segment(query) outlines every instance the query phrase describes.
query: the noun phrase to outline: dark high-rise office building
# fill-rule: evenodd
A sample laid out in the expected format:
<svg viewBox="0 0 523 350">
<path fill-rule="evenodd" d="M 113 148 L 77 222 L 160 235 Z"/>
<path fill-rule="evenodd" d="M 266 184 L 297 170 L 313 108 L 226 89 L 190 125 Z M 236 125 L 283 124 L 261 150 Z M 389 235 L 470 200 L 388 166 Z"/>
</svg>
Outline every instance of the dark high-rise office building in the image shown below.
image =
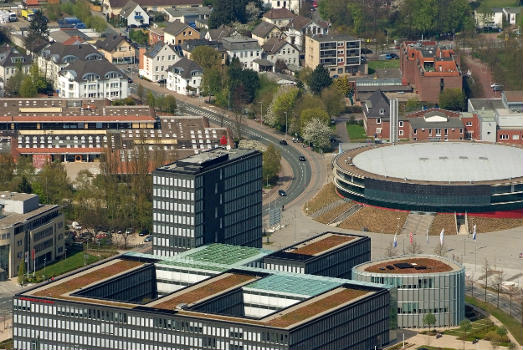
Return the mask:
<svg viewBox="0 0 523 350">
<path fill-rule="evenodd" d="M 262 247 L 262 155 L 259 151 L 238 149 L 228 150 L 219 148 L 189 157 L 159 168 L 153 172 L 153 253 L 162 256 L 171 256 L 179 252 L 211 243 L 223 243 L 235 245 Z"/>
</svg>

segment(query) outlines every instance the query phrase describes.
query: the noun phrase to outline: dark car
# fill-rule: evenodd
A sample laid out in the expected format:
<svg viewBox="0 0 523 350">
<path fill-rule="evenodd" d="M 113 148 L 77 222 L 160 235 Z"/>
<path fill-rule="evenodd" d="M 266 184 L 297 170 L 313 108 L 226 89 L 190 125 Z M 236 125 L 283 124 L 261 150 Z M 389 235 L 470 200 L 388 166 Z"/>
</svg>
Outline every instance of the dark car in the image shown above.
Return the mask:
<svg viewBox="0 0 523 350">
<path fill-rule="evenodd" d="M 139 236 L 147 236 L 149 233 L 148 229 L 144 228 L 146 229 L 142 229 L 139 233 Z"/>
<path fill-rule="evenodd" d="M 306 161 L 306 158 L 303 156 L 299 156 L 299 161 Z"/>
<path fill-rule="evenodd" d="M 148 242 L 152 241 L 152 237 L 151 236 L 147 236 L 144 240 L 144 242 Z"/>
<path fill-rule="evenodd" d="M 280 140 L 279 144 L 280 143 L 282 145 L 287 145 L 288 144 L 286 140 Z"/>
<path fill-rule="evenodd" d="M 283 197 L 286 196 L 287 196 L 287 195 L 286 191 L 282 190 L 280 190 L 279 189 L 278 194 Z"/>
<path fill-rule="evenodd" d="M 391 59 L 399 59 L 399 56 L 397 54 L 393 53 L 389 53 L 388 55 L 390 55 Z"/>
</svg>

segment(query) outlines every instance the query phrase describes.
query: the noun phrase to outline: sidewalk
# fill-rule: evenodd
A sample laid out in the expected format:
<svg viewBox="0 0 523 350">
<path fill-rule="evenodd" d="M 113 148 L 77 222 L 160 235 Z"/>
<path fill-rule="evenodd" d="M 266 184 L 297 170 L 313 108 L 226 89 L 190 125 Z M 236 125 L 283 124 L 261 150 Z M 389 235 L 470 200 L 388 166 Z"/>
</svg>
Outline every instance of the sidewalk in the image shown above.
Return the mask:
<svg viewBox="0 0 523 350">
<path fill-rule="evenodd" d="M 3 317 L 0 317 L 0 342 L 9 339 L 13 337 L 12 332 L 12 318 L 11 316 L 5 317 L 1 316 Z"/>
</svg>

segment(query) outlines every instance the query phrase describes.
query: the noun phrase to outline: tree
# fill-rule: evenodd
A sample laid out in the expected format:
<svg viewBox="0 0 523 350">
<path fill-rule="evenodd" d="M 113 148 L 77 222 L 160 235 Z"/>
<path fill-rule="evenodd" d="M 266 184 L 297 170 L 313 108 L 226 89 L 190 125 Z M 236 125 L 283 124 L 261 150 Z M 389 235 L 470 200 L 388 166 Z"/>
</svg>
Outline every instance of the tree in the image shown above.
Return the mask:
<svg viewBox="0 0 523 350">
<path fill-rule="evenodd" d="M 39 44 L 43 41 L 47 41 L 49 30 L 47 24 L 47 19 L 40 10 L 34 13 L 33 19 L 30 23 L 29 31 L 25 39 L 25 46 L 28 50 L 33 51 L 37 46 Z"/>
<path fill-rule="evenodd" d="M 405 111 L 408 112 L 417 111 L 421 109 L 423 105 L 422 102 L 419 101 L 415 99 L 409 99 L 406 104 L 405 107 Z"/>
<path fill-rule="evenodd" d="M 494 280 L 493 283 L 496 289 L 497 295 L 497 308 L 499 308 L 500 293 L 502 289 L 504 280 L 505 280 L 505 274 L 503 270 L 501 270 L 493 269 L 497 271 L 496 272 L 494 276 Z"/>
<path fill-rule="evenodd" d="M 7 81 L 5 85 L 6 92 L 11 96 L 15 96 L 19 95 L 21 84 L 22 86 L 22 82 L 24 79 L 24 75 L 22 71 L 21 66 L 17 66 L 17 69 L 15 75 L 11 76 Z"/>
<path fill-rule="evenodd" d="M 421 246 L 416 240 L 413 239 L 412 243 L 408 245 L 407 250 L 407 251 L 409 254 L 414 255 L 423 253 L 423 249 L 422 251 Z"/>
<path fill-rule="evenodd" d="M 284 73 L 288 68 L 284 60 L 281 59 L 277 59 L 275 63 L 275 71 L 278 73 Z"/>
<path fill-rule="evenodd" d="M 333 133 L 329 126 L 320 120 L 315 118 L 305 125 L 302 135 L 305 141 L 306 141 L 313 145 L 313 147 L 319 148 L 321 150 L 325 150 L 330 148 L 330 140 L 333 134 Z"/>
<path fill-rule="evenodd" d="M 60 6 L 58 3 L 54 4 L 50 4 L 48 3 L 46 7 L 46 14 L 49 20 L 51 21 L 55 21 L 59 18 L 60 18 L 62 14 Z"/>
<path fill-rule="evenodd" d="M 153 108 L 155 108 L 156 102 L 155 96 L 153 95 L 151 91 L 148 91 L 146 98 L 147 104 L 148 105 Z"/>
<path fill-rule="evenodd" d="M 444 90 L 440 93 L 439 100 L 439 104 L 440 108 L 458 111 L 463 111 L 465 107 L 465 95 L 461 89 L 457 88 L 449 88 Z"/>
<path fill-rule="evenodd" d="M 131 29 L 129 32 L 129 37 L 132 41 L 137 43 L 143 45 L 147 44 L 148 40 L 148 36 L 145 32 L 140 29 Z"/>
<path fill-rule="evenodd" d="M 140 101 L 140 103 L 143 103 L 144 94 L 145 94 L 144 88 L 142 84 L 140 82 L 137 87 L 137 95 Z"/>
<path fill-rule="evenodd" d="M 338 78 L 334 79 L 333 83 L 336 88 L 342 95 L 343 96 L 347 97 L 350 95 L 349 94 L 353 93 L 353 84 L 350 83 L 346 75 Z"/>
<path fill-rule="evenodd" d="M 428 313 L 424 315 L 423 320 L 423 324 L 428 326 L 430 332 L 431 325 L 432 326 L 434 326 L 436 322 L 436 318 L 434 314 L 430 313 Z"/>
<path fill-rule="evenodd" d="M 245 23 L 258 14 L 252 9 L 255 7 L 262 9 L 262 4 L 260 0 L 248 1 L 250 0 L 221 0 L 214 2 L 213 11 L 210 16 L 209 21 L 209 28 L 216 28 L 223 24 L 228 24 L 232 22 L 236 22 Z"/>
<path fill-rule="evenodd" d="M 56 162 L 50 162 L 45 164 L 37 176 L 33 188 L 34 192 L 38 194 L 42 203 L 51 204 L 62 204 L 65 199 L 71 198 L 72 194 L 71 185 L 64 167 L 62 163 Z"/>
<path fill-rule="evenodd" d="M 277 179 L 279 173 L 281 168 L 281 154 L 279 150 L 271 143 L 263 153 L 262 172 L 264 181 L 271 182 L 275 179 Z"/>
<path fill-rule="evenodd" d="M 332 79 L 329 74 L 326 68 L 322 65 L 318 65 L 313 71 L 309 79 L 308 83 L 309 87 L 313 93 L 318 94 L 326 87 L 330 86 L 332 83 Z"/>
<path fill-rule="evenodd" d="M 345 106 L 345 102 L 343 94 L 334 86 L 331 86 L 326 88 L 321 91 L 321 98 L 323 102 L 326 107 L 327 112 L 329 116 L 337 116 L 344 110 Z"/>
<path fill-rule="evenodd" d="M 13 157 L 9 154 L 5 153 L 0 153 L 0 190 L 9 190 L 9 185 L 13 178 L 13 174 L 15 169 L 15 165 Z"/>
<path fill-rule="evenodd" d="M 175 113 L 177 107 L 176 98 L 172 95 L 165 95 L 163 96 L 159 96 L 156 101 L 156 104 L 160 110 L 161 111 L 173 114 Z"/>
<path fill-rule="evenodd" d="M 221 66 L 221 54 L 215 49 L 209 46 L 202 45 L 197 47 L 192 51 L 191 55 L 191 59 L 199 65 L 201 66 L 203 70 L 209 69 L 216 68 Z"/>
<path fill-rule="evenodd" d="M 393 244 L 393 242 L 392 242 L 385 248 L 384 255 L 386 257 L 393 257 L 397 255 L 396 249 Z"/>
<path fill-rule="evenodd" d="M 47 87 L 47 82 L 44 76 L 42 76 L 39 70 L 37 63 L 33 63 L 33 64 L 30 69 L 30 77 L 32 81 L 33 84 L 39 93 L 40 92 L 46 91 Z"/>
<path fill-rule="evenodd" d="M 34 97 L 37 95 L 38 91 L 36 86 L 34 85 L 32 80 L 30 76 L 25 76 L 20 87 L 19 95 L 22 97 Z"/>
<path fill-rule="evenodd" d="M 223 78 L 221 70 L 218 68 L 214 67 L 212 68 L 204 69 L 202 81 L 201 86 L 202 84 L 202 92 L 209 96 L 209 103 L 211 100 L 211 96 L 215 96 L 220 93 L 223 88 Z"/>
<path fill-rule="evenodd" d="M 328 124 L 330 120 L 328 113 L 324 110 L 320 108 L 312 108 L 308 109 L 305 109 L 301 112 L 300 117 L 300 133 L 311 120 L 316 119 L 320 120 L 323 124 Z"/>
<path fill-rule="evenodd" d="M 267 111 L 264 121 L 266 124 L 281 130 L 284 130 L 286 126 L 286 119 L 292 118 L 293 114 L 294 107 L 298 97 L 299 89 L 292 87 L 281 87 L 278 91 L 274 96 L 273 101 Z"/>
<path fill-rule="evenodd" d="M 17 279 L 18 277 L 18 283 L 21 285 L 23 285 L 25 281 L 25 272 L 26 274 L 25 262 L 26 261 L 22 260 L 19 265 L 18 274 Z"/>
<path fill-rule="evenodd" d="M 21 181 L 18 185 L 17 190 L 18 192 L 23 193 L 32 193 L 32 187 L 31 185 L 25 176 L 22 176 Z"/>
<path fill-rule="evenodd" d="M 461 321 L 459 325 L 460 326 L 460 330 L 464 333 L 463 340 L 463 345 L 466 340 L 467 340 L 468 334 L 472 329 L 472 325 L 470 321 L 471 320 L 465 319 Z"/>
</svg>

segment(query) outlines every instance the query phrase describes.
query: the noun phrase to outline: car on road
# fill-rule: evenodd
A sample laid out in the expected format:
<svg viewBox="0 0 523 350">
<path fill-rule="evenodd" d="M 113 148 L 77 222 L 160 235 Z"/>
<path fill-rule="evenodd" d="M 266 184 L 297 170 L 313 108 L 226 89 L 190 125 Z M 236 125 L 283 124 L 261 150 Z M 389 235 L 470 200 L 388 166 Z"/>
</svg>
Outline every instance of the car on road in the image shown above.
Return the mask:
<svg viewBox="0 0 523 350">
<path fill-rule="evenodd" d="M 148 242 L 152 241 L 152 236 L 147 236 L 144 240 L 144 242 Z"/>
<path fill-rule="evenodd" d="M 306 161 L 306 158 L 304 156 L 299 156 L 299 161 L 304 161 L 302 162 Z"/>
<path fill-rule="evenodd" d="M 287 196 L 287 195 L 286 191 L 282 190 L 280 190 L 279 189 L 278 194 L 283 197 L 286 196 Z"/>
<path fill-rule="evenodd" d="M 279 143 L 282 145 L 287 145 L 288 144 L 287 141 L 282 139 L 282 141 L 281 139 Z"/>
</svg>

